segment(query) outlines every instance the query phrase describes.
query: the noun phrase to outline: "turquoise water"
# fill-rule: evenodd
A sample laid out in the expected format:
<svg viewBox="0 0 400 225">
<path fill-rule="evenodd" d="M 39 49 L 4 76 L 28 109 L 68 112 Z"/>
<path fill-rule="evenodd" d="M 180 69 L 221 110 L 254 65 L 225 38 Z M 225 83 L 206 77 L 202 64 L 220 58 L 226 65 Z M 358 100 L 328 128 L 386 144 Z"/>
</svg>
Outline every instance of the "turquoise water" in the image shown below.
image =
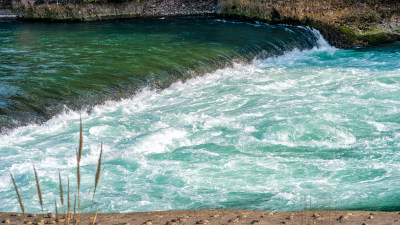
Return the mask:
<svg viewBox="0 0 400 225">
<path fill-rule="evenodd" d="M 270 45 L 253 52 L 259 56 L 249 61 L 252 56 L 242 42 L 233 41 L 234 45 L 243 47 L 238 57 L 228 56 L 235 62 L 188 78 L 184 82 L 174 79 L 166 87 L 155 89 L 148 83 L 140 87 L 133 96 L 97 104 L 88 110 L 65 110 L 43 123 L 20 126 L 0 135 L 0 179 L 5 182 L 0 182 L 0 211 L 18 211 L 18 204 L 8 172 L 14 172 L 27 211 L 39 212 L 40 208 L 35 196 L 35 186 L 31 162 L 35 164 L 38 169 L 45 201 L 45 209 L 53 209 L 53 194 L 58 195 L 58 169 L 64 178 L 75 179 L 75 150 L 78 144 L 80 115 L 84 125 L 84 150 L 82 160 L 82 191 L 92 187 L 101 141 L 104 145 L 103 171 L 96 201 L 101 212 L 120 212 L 195 209 L 251 209 L 285 211 L 303 209 L 306 202 L 312 201 L 312 209 L 400 210 L 400 204 L 400 43 L 371 48 L 343 50 L 330 47 L 316 31 L 298 27 L 271 27 L 267 25 L 238 23 L 204 18 L 201 23 L 215 23 L 240 36 L 235 27 L 265 30 L 266 34 L 260 41 L 267 36 L 285 46 L 283 52 L 272 52 Z M 309 37 L 308 45 L 303 43 L 301 38 L 279 42 L 286 35 L 274 36 L 270 29 L 278 29 L 283 32 L 292 29 Z M 203 49 L 197 46 L 205 58 L 212 48 Z M 172 56 L 175 49 L 170 48 Z"/>
<path fill-rule="evenodd" d="M 234 23 L 227 23 L 223 20 L 194 18 L 180 19 L 169 19 L 112 21 L 85 23 L 0 23 L 0 131 L 35 122 L 40 124 L 67 109 L 78 110 L 89 110 L 93 106 L 112 100 L 130 97 L 143 87 L 150 87 L 154 89 L 162 89 L 179 80 L 183 81 L 197 75 L 213 71 L 218 68 L 226 67 L 234 61 L 248 61 L 257 56 L 262 57 L 280 54 L 293 48 L 306 49 L 315 45 L 316 39 L 311 30 L 299 27 L 281 26 L 268 26 L 260 24 Z"/>
</svg>

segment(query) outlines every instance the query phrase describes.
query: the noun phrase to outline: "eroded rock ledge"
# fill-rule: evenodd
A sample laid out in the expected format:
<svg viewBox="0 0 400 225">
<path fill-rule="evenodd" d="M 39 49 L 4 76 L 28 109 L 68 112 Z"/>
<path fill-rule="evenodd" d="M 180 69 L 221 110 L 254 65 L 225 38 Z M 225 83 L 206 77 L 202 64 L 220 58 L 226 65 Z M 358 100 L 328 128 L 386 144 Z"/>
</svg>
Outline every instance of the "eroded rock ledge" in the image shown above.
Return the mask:
<svg viewBox="0 0 400 225">
<path fill-rule="evenodd" d="M 0 10 L 7 10 L 22 19 L 60 21 L 84 21 L 125 18 L 166 16 L 189 15 L 217 14 L 223 17 L 232 17 L 250 20 L 257 20 L 273 24 L 282 23 L 297 25 L 307 25 L 318 29 L 332 45 L 342 48 L 376 45 L 400 40 L 400 1 L 381 0 L 252 0 L 121 0 L 0 0 Z"/>
<path fill-rule="evenodd" d="M 243 17 L 250 19 L 259 20 L 274 24 L 279 23 L 283 23 L 303 25 L 308 25 L 321 31 L 322 35 L 333 45 L 337 47 L 346 48 L 373 45 L 396 41 L 400 40 L 400 1 L 380 0 L 331 0 L 327 1 L 319 0 L 220 0 L 222 15 L 226 16 Z"/>
</svg>

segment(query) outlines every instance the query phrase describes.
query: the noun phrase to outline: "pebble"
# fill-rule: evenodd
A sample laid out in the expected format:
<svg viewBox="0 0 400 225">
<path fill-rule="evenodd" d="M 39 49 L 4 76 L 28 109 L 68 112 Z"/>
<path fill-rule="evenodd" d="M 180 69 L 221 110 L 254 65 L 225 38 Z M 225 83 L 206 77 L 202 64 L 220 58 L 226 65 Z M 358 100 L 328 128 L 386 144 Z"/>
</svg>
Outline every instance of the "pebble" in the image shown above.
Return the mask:
<svg viewBox="0 0 400 225">
<path fill-rule="evenodd" d="M 221 216 L 218 214 L 216 214 L 212 216 L 211 217 L 217 218 Z"/>
<path fill-rule="evenodd" d="M 371 215 L 367 218 L 369 219 L 373 219 L 374 217 L 375 216 Z"/>
<path fill-rule="evenodd" d="M 56 216 L 56 215 L 52 213 L 48 213 L 48 218 L 55 218 Z"/>
<path fill-rule="evenodd" d="M 150 220 L 145 222 L 144 221 L 143 225 L 152 225 L 152 221 Z"/>
<path fill-rule="evenodd" d="M 196 224 L 206 224 L 210 221 L 206 220 L 199 220 L 201 221 L 197 221 Z"/>
<path fill-rule="evenodd" d="M 8 219 L 4 220 L 3 219 L 3 223 L 9 224 L 10 222 L 10 220 Z"/>
<path fill-rule="evenodd" d="M 341 222 L 348 219 L 348 217 L 343 215 L 342 215 L 337 219 L 340 220 Z"/>
<path fill-rule="evenodd" d="M 173 222 L 169 221 L 165 224 L 168 225 L 176 225 L 176 222 Z"/>
<path fill-rule="evenodd" d="M 242 219 L 247 217 L 247 215 L 240 215 L 236 218 Z"/>
<path fill-rule="evenodd" d="M 362 225 L 369 225 L 366 223 L 362 223 Z"/>
<path fill-rule="evenodd" d="M 239 222 L 239 218 L 235 218 L 228 221 L 228 222 L 232 223 L 236 223 Z"/>
<path fill-rule="evenodd" d="M 59 218 L 60 219 L 57 219 L 55 220 L 62 223 L 65 222 L 65 219 Z M 91 218 L 91 220 L 92 220 L 92 219 Z"/>
<path fill-rule="evenodd" d="M 260 221 L 258 220 L 254 220 L 250 223 L 253 224 L 260 224 Z"/>
<path fill-rule="evenodd" d="M 185 222 L 186 220 L 187 219 L 181 217 L 176 220 L 179 222 Z"/>
<path fill-rule="evenodd" d="M 311 216 L 315 218 L 321 217 L 320 216 L 320 215 L 315 213 Z"/>
<path fill-rule="evenodd" d="M 24 224 L 32 224 L 32 222 L 30 221 L 25 221 Z"/>
</svg>

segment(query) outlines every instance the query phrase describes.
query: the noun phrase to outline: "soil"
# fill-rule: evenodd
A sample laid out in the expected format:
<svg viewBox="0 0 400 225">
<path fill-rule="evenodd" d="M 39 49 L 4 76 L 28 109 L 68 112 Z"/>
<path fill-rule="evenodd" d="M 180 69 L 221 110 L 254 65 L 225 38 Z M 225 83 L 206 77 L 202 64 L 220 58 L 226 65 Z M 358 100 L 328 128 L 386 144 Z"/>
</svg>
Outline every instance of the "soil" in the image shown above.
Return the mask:
<svg viewBox="0 0 400 225">
<path fill-rule="evenodd" d="M 175 211 L 153 212 L 121 213 L 102 213 L 97 215 L 95 224 L 100 225 L 173 225 L 194 225 L 199 224 L 216 225 L 233 224 L 238 225 L 247 224 L 280 225 L 284 224 L 303 225 L 332 225 L 336 224 L 361 225 L 396 225 L 400 224 L 400 212 L 344 211 L 307 211 L 285 212 L 253 211 L 255 210 L 191 210 L 189 211 Z M 57 224 L 56 220 L 56 215 L 50 213 L 44 216 L 44 223 L 42 223 L 43 219 L 42 214 L 27 214 L 28 224 Z M 24 224 L 24 216 L 20 213 L 0 213 L 0 224 Z M 94 214 L 80 214 L 79 219 L 81 225 L 89 224 L 89 217 L 93 223 Z M 64 216 L 59 214 L 59 224 L 64 224 Z"/>
</svg>

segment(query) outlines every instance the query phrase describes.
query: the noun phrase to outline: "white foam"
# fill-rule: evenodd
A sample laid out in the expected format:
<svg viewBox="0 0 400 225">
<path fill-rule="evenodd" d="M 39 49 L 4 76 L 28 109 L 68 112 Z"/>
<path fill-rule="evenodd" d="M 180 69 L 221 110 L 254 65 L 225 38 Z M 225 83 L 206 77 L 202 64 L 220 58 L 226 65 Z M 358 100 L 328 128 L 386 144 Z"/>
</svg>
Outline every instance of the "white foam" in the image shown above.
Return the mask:
<svg viewBox="0 0 400 225">
<path fill-rule="evenodd" d="M 256 59 L 250 65 L 238 64 L 182 82 L 173 83 L 169 88 L 159 91 L 144 89 L 131 98 L 109 102 L 96 106 L 88 113 L 67 110 L 41 125 L 31 125 L 17 128 L 6 134 L 0 135 L 0 152 L 10 152 L 2 155 L 3 167 L 1 171 L 11 171 L 34 189 L 31 165 L 32 160 L 40 173 L 48 177 L 48 186 L 57 185 L 57 168 L 61 168 L 64 178 L 69 174 L 72 180 L 75 175 L 75 151 L 79 137 L 79 119 L 81 114 L 84 127 L 84 154 L 82 158 L 82 169 L 88 172 L 88 180 L 93 179 L 101 142 L 104 143 L 104 160 L 99 202 L 104 211 L 135 211 L 181 209 L 203 206 L 225 208 L 228 203 L 241 198 L 246 202 L 245 195 L 268 196 L 260 205 L 249 203 L 253 207 L 283 210 L 297 208 L 296 204 L 304 204 L 303 196 L 311 194 L 326 196 L 326 187 L 338 198 L 344 199 L 342 205 L 351 204 L 350 200 L 358 199 L 359 190 L 365 190 L 364 185 L 379 184 L 384 178 L 396 187 L 397 181 L 391 180 L 400 169 L 396 162 L 400 155 L 388 149 L 375 148 L 399 140 L 398 123 L 378 122 L 361 112 L 340 108 L 341 104 L 356 102 L 361 105 L 366 102 L 357 95 L 350 98 L 357 83 L 353 83 L 363 69 L 330 68 L 321 67 L 301 68 L 316 59 L 316 55 L 334 54 L 335 48 L 330 47 L 322 38 L 318 48 L 304 51 L 293 50 L 283 55 L 262 60 Z M 390 131 L 390 136 L 363 136 L 352 129 L 354 121 L 365 130 L 367 121 L 379 131 Z M 350 177 L 361 174 L 363 170 L 372 172 L 360 182 L 345 181 Z M 13 193 L 10 183 L 0 185 L 0 190 L 9 194 Z M 395 113 L 398 102 L 393 100 L 383 100 L 394 106 L 391 113 Z M 385 174 L 372 176 L 375 171 L 385 169 Z M 8 175 L 1 175 L 0 179 L 9 181 Z M 367 164 L 369 156 L 373 160 L 373 166 Z M 24 195 L 30 192 L 28 188 L 22 190 Z M 349 84 L 341 88 L 337 84 Z M 351 158 L 357 154 L 361 156 L 356 159 Z M 352 155 L 347 158 L 341 155 Z"/>
</svg>

